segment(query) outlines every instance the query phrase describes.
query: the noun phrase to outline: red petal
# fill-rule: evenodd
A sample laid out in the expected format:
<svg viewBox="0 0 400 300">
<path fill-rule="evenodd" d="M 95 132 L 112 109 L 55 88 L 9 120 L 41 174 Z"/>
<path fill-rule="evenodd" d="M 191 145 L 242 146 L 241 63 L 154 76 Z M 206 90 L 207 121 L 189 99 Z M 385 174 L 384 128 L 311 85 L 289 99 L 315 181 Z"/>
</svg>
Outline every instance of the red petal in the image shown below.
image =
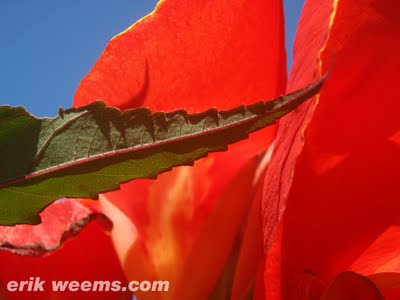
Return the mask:
<svg viewBox="0 0 400 300">
<path fill-rule="evenodd" d="M 29 280 L 30 277 L 39 277 L 46 282 L 44 286 L 45 292 L 9 292 L 9 299 L 23 300 L 27 299 L 32 300 L 38 299 L 42 300 L 51 299 L 65 300 L 74 299 L 111 299 L 119 300 L 132 298 L 128 295 L 123 295 L 116 292 L 51 292 L 51 280 L 76 280 L 80 282 L 88 280 L 93 282 L 95 280 L 118 280 L 125 284 L 124 276 L 119 263 L 110 239 L 101 226 L 96 222 L 90 222 L 76 238 L 66 241 L 62 247 L 45 256 L 22 256 L 6 251 L 0 251 L 1 274 L 0 278 L 4 286 L 10 281 Z M 52 218 L 53 222 L 57 222 L 56 218 Z M 46 226 L 44 223 L 38 226 Z M 46 218 L 42 220 L 46 223 Z"/>
<path fill-rule="evenodd" d="M 219 279 L 225 267 L 229 256 L 232 252 L 243 227 L 243 224 L 247 218 L 256 191 L 255 186 L 255 173 L 260 162 L 259 157 L 255 157 L 245 165 L 219 194 L 215 205 L 209 212 L 201 227 L 201 231 L 196 235 L 196 231 L 186 232 L 194 235 L 195 241 L 192 246 L 189 253 L 186 257 L 185 264 L 180 277 L 177 283 L 177 295 L 172 299 L 205 299 L 210 294 L 214 287 L 214 283 Z M 179 224 L 180 228 L 184 224 Z"/>
<path fill-rule="evenodd" d="M 398 114 L 400 101 L 393 95 L 395 87 L 399 85 L 400 58 L 398 51 L 400 44 L 400 1 L 354 0 L 328 1 L 308 0 L 304 9 L 297 35 L 295 51 L 295 62 L 291 76 L 289 89 L 294 89 L 313 79 L 315 75 L 326 71 L 331 65 L 334 56 L 332 71 L 318 101 L 310 102 L 285 118 L 279 125 L 276 150 L 269 167 L 266 181 L 264 204 L 265 230 L 265 244 L 269 244 L 277 218 L 286 208 L 282 247 L 284 290 L 288 290 L 286 285 L 293 278 L 307 270 L 326 281 L 331 280 L 335 274 L 348 268 L 387 228 L 398 223 L 400 206 L 398 185 L 400 158 L 396 134 L 399 130 Z M 336 13 L 331 15 L 333 4 L 337 4 Z M 321 66 L 316 60 L 321 57 Z"/>
<path fill-rule="evenodd" d="M 374 284 L 367 278 L 352 272 L 343 272 L 337 276 L 333 282 L 328 288 L 321 299 L 322 300 L 353 300 L 357 299 L 368 300 L 384 300 L 382 295 Z"/>
<path fill-rule="evenodd" d="M 164 110 L 168 111 L 184 108 L 192 112 L 202 111 L 214 106 L 222 109 L 273 97 L 282 92 L 285 86 L 286 71 L 284 45 L 282 6 L 280 1 L 254 1 L 238 0 L 205 2 L 200 0 L 187 2 L 165 0 L 160 2 L 152 13 L 112 39 L 91 71 L 82 81 L 75 95 L 74 104 L 80 106 L 101 98 L 109 104 L 123 108 L 147 106 L 154 110 Z"/>
<path fill-rule="evenodd" d="M 308 123 L 315 105 L 315 100 L 303 104 L 294 111 L 279 121 L 279 132 L 276 139 L 276 146 L 266 175 L 262 209 L 263 209 L 264 229 L 264 242 L 266 250 L 270 247 L 275 237 L 276 227 L 279 222 L 279 219 L 285 207 L 291 186 L 295 162 L 302 149 L 304 141 L 302 135 L 304 129 Z M 329 1 L 316 1 L 318 4 L 308 1 L 303 8 L 303 13 L 301 17 L 294 47 L 294 61 L 287 91 L 292 91 L 305 86 L 320 76 L 318 59 L 319 53 L 325 45 L 329 31 L 329 22 L 334 4 Z"/>
<path fill-rule="evenodd" d="M 105 222 L 108 222 L 96 207 L 89 208 L 89 206 L 85 205 L 77 199 L 73 200 L 61 200 L 56 202 L 48 207 L 41 213 L 42 223 L 36 226 L 28 225 L 4 226 L 0 226 L 0 249 L 7 250 L 20 254 L 31 255 L 42 255 L 48 252 L 52 251 L 61 246 L 63 242 L 77 234 L 94 219 L 101 219 Z"/>
<path fill-rule="evenodd" d="M 257 274 L 263 271 L 263 253 L 262 236 L 261 213 L 262 185 L 262 179 L 257 188 L 257 191 L 250 210 L 245 229 L 244 235 L 242 239 L 241 248 L 235 272 L 234 282 L 232 292 L 231 300 L 235 300 L 244 299 L 251 289 L 253 289 L 257 278 Z"/>
</svg>

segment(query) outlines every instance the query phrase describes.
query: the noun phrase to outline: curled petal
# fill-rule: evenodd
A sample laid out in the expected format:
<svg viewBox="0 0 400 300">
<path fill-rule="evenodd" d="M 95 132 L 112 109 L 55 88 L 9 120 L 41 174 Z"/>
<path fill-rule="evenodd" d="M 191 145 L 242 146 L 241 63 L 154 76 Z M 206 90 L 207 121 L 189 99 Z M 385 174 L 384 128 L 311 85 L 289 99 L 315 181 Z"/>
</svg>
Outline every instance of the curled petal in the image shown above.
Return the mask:
<svg viewBox="0 0 400 300">
<path fill-rule="evenodd" d="M 27 225 L 5 226 L 0 226 L 0 249 L 10 251 L 17 254 L 41 256 L 58 248 L 68 239 L 73 237 L 78 234 L 81 230 L 94 220 L 98 220 L 106 227 L 111 226 L 109 222 L 95 205 L 86 205 L 77 199 L 73 200 L 60 200 L 51 205 L 41 213 L 42 223 L 38 225 Z"/>
<path fill-rule="evenodd" d="M 7 299 L 16 300 L 26 299 L 35 300 L 46 300 L 57 299 L 61 300 L 74 299 L 80 300 L 87 299 L 107 299 L 114 300 L 131 299 L 131 295 L 120 292 L 88 292 L 80 291 L 76 292 L 68 291 L 60 292 L 52 291 L 52 280 L 63 280 L 83 282 L 88 280 L 92 283 L 95 281 L 120 281 L 123 287 L 126 283 L 123 272 L 108 234 L 98 222 L 91 222 L 74 238 L 66 240 L 61 247 L 43 256 L 20 255 L 9 251 L 0 251 L 1 272 L 0 277 L 3 287 L 6 287 L 8 282 L 13 281 L 26 281 L 33 277 L 34 279 L 38 278 L 45 281 L 43 292 L 39 291 L 35 292 L 26 290 L 13 292 L 7 292 Z M 57 217 L 53 215 L 52 222 L 58 225 L 56 221 Z M 46 226 L 46 216 L 42 224 L 37 226 Z M 44 241 L 49 239 L 51 235 L 42 237 Z M 33 235 L 34 240 L 39 237 Z M 48 245 L 54 245 L 53 241 Z M 43 231 L 43 236 L 47 232 Z M 37 252 L 37 247 L 33 249 Z M 53 212 L 58 210 L 51 209 Z"/>
</svg>

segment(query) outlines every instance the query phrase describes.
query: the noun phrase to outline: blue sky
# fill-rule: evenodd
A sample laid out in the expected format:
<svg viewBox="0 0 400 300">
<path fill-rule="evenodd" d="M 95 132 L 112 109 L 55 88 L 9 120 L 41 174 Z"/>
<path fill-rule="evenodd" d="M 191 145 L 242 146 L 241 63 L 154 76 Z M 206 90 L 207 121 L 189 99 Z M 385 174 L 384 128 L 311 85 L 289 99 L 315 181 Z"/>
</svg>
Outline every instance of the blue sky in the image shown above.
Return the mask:
<svg viewBox="0 0 400 300">
<path fill-rule="evenodd" d="M 157 2 L 156 0 L 101 0 L 65 1 L 43 0 L 38 1 L 21 0 L 17 1 L 0 1 L 0 35 L 1 39 L 0 56 L 0 104 L 8 104 L 13 106 L 22 105 L 37 116 L 56 116 L 59 105 L 65 108 L 71 107 L 73 95 L 80 81 L 91 68 L 111 37 L 123 30 L 138 19 L 151 11 Z M 299 16 L 304 0 L 285 0 L 286 28 L 286 34 L 289 64 L 291 64 L 292 44 Z"/>
</svg>

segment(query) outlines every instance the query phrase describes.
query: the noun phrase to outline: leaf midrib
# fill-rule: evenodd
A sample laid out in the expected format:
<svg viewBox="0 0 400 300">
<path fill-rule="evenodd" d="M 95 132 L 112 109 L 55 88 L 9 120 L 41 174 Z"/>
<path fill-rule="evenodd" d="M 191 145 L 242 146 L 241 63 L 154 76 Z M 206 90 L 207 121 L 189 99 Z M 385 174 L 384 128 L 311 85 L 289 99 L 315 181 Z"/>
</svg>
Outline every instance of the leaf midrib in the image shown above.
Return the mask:
<svg viewBox="0 0 400 300">
<path fill-rule="evenodd" d="M 251 122 L 261 118 L 270 113 L 279 109 L 275 109 L 259 115 L 251 116 L 240 121 L 221 126 L 220 126 L 199 132 L 165 140 L 158 141 L 142 145 L 115 150 L 100 154 L 98 154 L 83 158 L 48 168 L 22 176 L 6 182 L 0 183 L 0 189 L 10 185 L 44 176 L 54 172 L 88 163 L 93 162 L 97 160 L 115 156 L 144 150 L 155 147 L 166 145 L 180 141 L 184 141 L 210 134 L 219 132 Z M 80 114 L 79 116 L 75 117 L 64 124 L 61 129 L 57 128 L 45 143 L 32 161 L 32 165 L 36 162 L 54 137 L 55 137 L 58 132 L 65 128 L 64 125 L 68 126 L 84 115 Z M 89 111 L 84 113 L 90 113 Z"/>
</svg>

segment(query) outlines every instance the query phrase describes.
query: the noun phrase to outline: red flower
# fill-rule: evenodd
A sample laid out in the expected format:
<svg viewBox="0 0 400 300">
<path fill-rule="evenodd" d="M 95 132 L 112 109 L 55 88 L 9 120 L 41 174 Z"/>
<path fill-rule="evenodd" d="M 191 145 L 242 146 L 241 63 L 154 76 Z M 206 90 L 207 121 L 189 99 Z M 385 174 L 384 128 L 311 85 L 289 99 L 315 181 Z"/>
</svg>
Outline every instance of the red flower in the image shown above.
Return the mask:
<svg viewBox="0 0 400 300">
<path fill-rule="evenodd" d="M 213 293 L 214 299 L 243 299 L 253 294 L 253 299 L 383 299 L 395 299 L 400 296 L 398 231 L 399 192 L 394 180 L 399 176 L 399 102 L 392 90 L 399 81 L 400 59 L 397 54 L 400 44 L 400 5 L 394 0 L 308 0 L 305 5 L 298 30 L 294 52 L 295 60 L 287 89 L 291 91 L 305 86 L 330 69 L 328 80 L 319 96 L 303 105 L 279 122 L 278 131 L 272 127 L 254 134 L 247 140 L 231 146 L 227 152 L 213 154 L 189 167 L 180 167 L 159 176 L 157 180 L 138 180 L 122 185 L 121 190 L 101 195 L 99 202 L 68 200 L 57 202 L 43 212 L 43 224 L 38 226 L 22 226 L 16 229 L 0 228 L 2 247 L 24 252 L 35 247 L 25 245 L 44 240 L 44 252 L 82 227 L 81 219 L 87 220 L 88 227 L 62 247 L 42 257 L 21 257 L 4 251 L 0 254 L 3 282 L 41 276 L 48 279 L 97 280 L 170 280 L 169 293 L 138 293 L 138 299 L 205 299 Z M 182 108 L 194 113 L 213 107 L 223 109 L 274 97 L 285 92 L 286 82 L 282 2 L 273 0 L 183 1 L 163 0 L 154 12 L 111 40 L 93 69 L 82 81 L 73 102 L 78 106 L 100 99 L 121 109 L 143 106 L 156 110 L 169 111 Z M 87 293 L 10 294 L 13 299 L 87 299 Z M 111 241 L 100 226 L 86 215 L 97 216 L 102 211 L 112 223 Z M 90 299 L 122 299 L 129 294 L 90 293 Z M 62 218 L 56 225 L 53 217 Z"/>
<path fill-rule="evenodd" d="M 123 109 L 147 105 L 153 110 L 169 111 L 184 108 L 190 112 L 200 112 L 212 107 L 224 109 L 278 96 L 284 93 L 286 82 L 286 67 L 284 45 L 282 2 L 259 0 L 250 2 L 242 0 L 225 1 L 191 1 L 187 3 L 179 1 L 161 1 L 153 13 L 140 21 L 123 33 L 113 38 L 92 70 L 81 83 L 76 93 L 74 104 L 78 106 L 100 99 Z M 100 202 L 104 212 L 113 222 L 112 238 L 127 280 L 147 280 L 158 279 L 170 281 L 170 292 L 161 296 L 167 299 L 188 299 L 203 298 L 212 293 L 225 267 L 233 245 L 246 218 L 260 171 L 256 173 L 261 154 L 268 148 L 277 130 L 271 127 L 253 135 L 249 140 L 231 146 L 228 152 L 213 154 L 195 163 L 194 167 L 182 167 L 161 175 L 157 180 L 136 180 L 122 186 L 120 191 L 100 196 Z M 160 299 L 160 294 L 145 293 L 137 295 L 139 299 Z M 101 251 L 98 246 L 94 251 Z"/>
</svg>

